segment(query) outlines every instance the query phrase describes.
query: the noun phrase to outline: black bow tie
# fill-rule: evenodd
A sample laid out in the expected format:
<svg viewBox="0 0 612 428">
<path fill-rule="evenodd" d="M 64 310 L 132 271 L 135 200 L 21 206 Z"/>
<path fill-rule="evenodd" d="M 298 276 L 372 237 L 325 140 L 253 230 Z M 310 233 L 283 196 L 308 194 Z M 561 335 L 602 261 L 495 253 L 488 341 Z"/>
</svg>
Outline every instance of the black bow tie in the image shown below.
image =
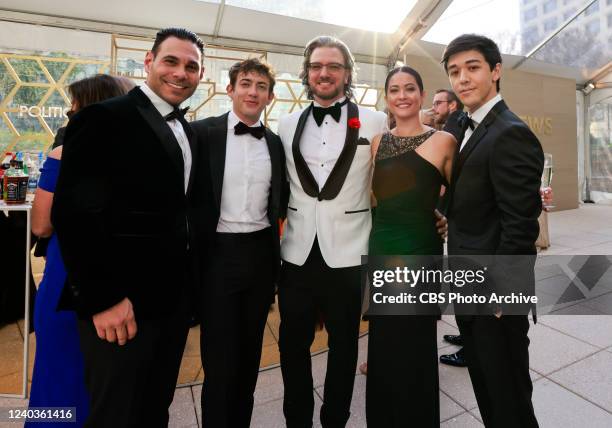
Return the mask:
<svg viewBox="0 0 612 428">
<path fill-rule="evenodd" d="M 183 120 L 185 115 L 189 109 L 189 107 L 186 107 L 182 109 L 177 108 L 176 106 L 171 113 L 168 114 L 163 118 L 167 121 L 175 120 L 175 119 L 180 121 Z"/>
<path fill-rule="evenodd" d="M 321 126 L 325 117 L 327 114 L 331 115 L 333 119 L 337 122 L 339 122 L 341 115 L 341 107 L 346 104 L 348 100 L 346 98 L 342 103 L 338 102 L 332 106 L 328 107 L 323 107 L 313 106 L 313 116 L 318 126 Z"/>
<path fill-rule="evenodd" d="M 473 131 L 475 128 L 475 124 L 473 120 L 469 117 L 467 113 L 463 113 L 458 119 L 458 123 L 464 133 L 466 131 L 468 127 Z"/>
<path fill-rule="evenodd" d="M 242 122 L 238 122 L 234 127 L 235 135 L 241 135 L 249 133 L 255 138 L 260 139 L 265 135 L 265 126 L 261 125 L 257 127 L 250 127 Z"/>
</svg>

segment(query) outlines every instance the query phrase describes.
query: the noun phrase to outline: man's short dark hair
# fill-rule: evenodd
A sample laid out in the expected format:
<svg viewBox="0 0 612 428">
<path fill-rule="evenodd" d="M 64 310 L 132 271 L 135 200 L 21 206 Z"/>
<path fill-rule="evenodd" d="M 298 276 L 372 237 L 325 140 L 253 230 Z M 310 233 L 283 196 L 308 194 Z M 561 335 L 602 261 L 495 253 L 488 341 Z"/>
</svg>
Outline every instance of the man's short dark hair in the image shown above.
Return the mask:
<svg viewBox="0 0 612 428">
<path fill-rule="evenodd" d="M 448 73 L 448 61 L 451 56 L 464 51 L 475 50 L 481 53 L 492 71 L 496 65 L 502 63 L 502 59 L 500 51 L 496 43 L 492 40 L 484 36 L 475 34 L 463 34 L 450 42 L 443 53 L 442 63 L 446 72 Z M 498 79 L 496 83 L 498 93 L 500 89 L 500 79 Z"/>
<path fill-rule="evenodd" d="M 259 60 L 258 58 L 250 58 L 245 60 L 237 62 L 229 69 L 230 86 L 235 87 L 237 76 L 241 73 L 247 74 L 250 72 L 254 72 L 269 79 L 269 93 L 272 95 L 275 84 L 275 73 L 272 67 L 268 64 Z"/>
<path fill-rule="evenodd" d="M 455 102 L 457 106 L 457 110 L 462 111 L 464 108 L 464 106 L 457 96 L 453 91 L 446 89 L 439 89 L 437 90 L 436 90 L 435 94 L 441 93 L 445 93 L 447 96 L 447 101 L 450 102 Z"/>
<path fill-rule="evenodd" d="M 168 28 L 162 29 L 157 32 L 153 46 L 151 50 L 155 56 L 159 52 L 159 47 L 166 39 L 170 37 L 174 37 L 179 39 L 189 41 L 195 44 L 200 52 L 202 56 L 202 60 L 203 62 L 204 50 L 204 43 L 197 34 L 189 30 L 182 28 L 172 28 Z"/>
</svg>

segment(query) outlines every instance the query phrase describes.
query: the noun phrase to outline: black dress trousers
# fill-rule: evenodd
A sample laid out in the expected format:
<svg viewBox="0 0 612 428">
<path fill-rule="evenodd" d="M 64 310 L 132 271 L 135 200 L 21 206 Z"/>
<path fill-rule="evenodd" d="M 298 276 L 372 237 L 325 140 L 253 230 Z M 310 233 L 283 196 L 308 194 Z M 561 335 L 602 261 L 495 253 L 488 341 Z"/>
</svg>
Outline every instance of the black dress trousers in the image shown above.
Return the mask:
<svg viewBox="0 0 612 428">
<path fill-rule="evenodd" d="M 314 338 L 316 324 L 322 320 L 328 333 L 328 354 L 323 403 L 320 417 L 323 428 L 344 427 L 349 418 L 358 354 L 358 342 L 361 308 L 361 296 L 360 267 L 332 268 L 327 265 L 322 256 L 316 239 L 304 266 L 299 266 L 283 261 L 279 286 L 279 304 L 281 319 L 279 343 L 283 379 L 285 391 L 283 409 L 288 428 L 312 426 L 314 403 L 310 348 Z"/>
</svg>

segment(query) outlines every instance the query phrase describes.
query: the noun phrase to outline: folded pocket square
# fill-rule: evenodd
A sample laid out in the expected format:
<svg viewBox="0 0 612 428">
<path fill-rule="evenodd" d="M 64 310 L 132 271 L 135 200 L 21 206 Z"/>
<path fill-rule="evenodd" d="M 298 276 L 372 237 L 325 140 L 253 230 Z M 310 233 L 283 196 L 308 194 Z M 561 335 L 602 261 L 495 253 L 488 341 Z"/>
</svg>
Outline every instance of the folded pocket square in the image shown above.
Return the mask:
<svg viewBox="0 0 612 428">
<path fill-rule="evenodd" d="M 360 137 L 357 142 L 357 145 L 370 145 L 370 141 L 363 137 Z"/>
</svg>

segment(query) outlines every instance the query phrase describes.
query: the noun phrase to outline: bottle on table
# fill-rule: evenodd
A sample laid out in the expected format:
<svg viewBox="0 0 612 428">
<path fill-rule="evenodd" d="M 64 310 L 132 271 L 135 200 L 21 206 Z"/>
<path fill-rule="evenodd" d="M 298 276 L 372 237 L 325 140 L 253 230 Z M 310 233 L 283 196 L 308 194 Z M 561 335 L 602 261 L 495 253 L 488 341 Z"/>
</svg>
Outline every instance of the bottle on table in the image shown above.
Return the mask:
<svg viewBox="0 0 612 428">
<path fill-rule="evenodd" d="M 10 168 L 13 155 L 14 154 L 10 152 L 6 152 L 4 157 L 1 163 L 0 164 L 0 200 L 5 198 L 4 197 L 4 177 L 6 173 L 6 171 Z"/>
<path fill-rule="evenodd" d="M 28 152 L 25 163 L 28 168 L 27 198 L 28 201 L 33 201 L 38 182 L 40 175 L 40 163 L 32 156 Z M 40 160 L 41 154 L 40 152 L 38 157 Z"/>
<path fill-rule="evenodd" d="M 28 182 L 28 175 L 24 170 L 23 154 L 19 151 L 16 156 L 11 160 L 9 169 L 4 173 L 4 184 L 3 195 L 6 204 L 18 204 L 25 203 L 26 201 Z"/>
</svg>

